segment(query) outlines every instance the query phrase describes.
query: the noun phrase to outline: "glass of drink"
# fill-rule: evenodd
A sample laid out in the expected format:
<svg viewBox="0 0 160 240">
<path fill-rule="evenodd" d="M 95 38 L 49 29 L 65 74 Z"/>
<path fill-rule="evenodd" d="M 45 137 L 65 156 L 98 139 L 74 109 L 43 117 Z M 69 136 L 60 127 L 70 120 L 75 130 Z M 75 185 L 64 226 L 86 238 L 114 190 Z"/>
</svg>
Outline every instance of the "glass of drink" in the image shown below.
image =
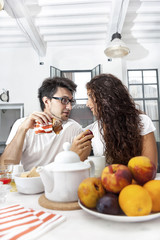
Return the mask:
<svg viewBox="0 0 160 240">
<path fill-rule="evenodd" d="M 3 184 L 9 184 L 10 183 L 12 178 L 11 175 L 12 170 L 10 169 L 9 165 L 0 165 L 0 182 L 3 182 Z"/>
</svg>

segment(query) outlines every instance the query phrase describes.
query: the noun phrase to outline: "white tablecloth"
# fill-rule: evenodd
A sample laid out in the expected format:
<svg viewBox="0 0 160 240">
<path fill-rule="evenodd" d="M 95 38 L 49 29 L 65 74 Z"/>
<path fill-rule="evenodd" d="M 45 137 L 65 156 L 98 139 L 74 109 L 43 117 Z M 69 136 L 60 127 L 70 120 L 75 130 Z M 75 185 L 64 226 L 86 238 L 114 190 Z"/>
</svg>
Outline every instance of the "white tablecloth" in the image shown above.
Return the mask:
<svg viewBox="0 0 160 240">
<path fill-rule="evenodd" d="M 66 239 L 71 240 L 95 240 L 99 239 L 116 240 L 133 240 L 137 239 L 146 240 L 160 240 L 160 218 L 155 219 L 144 222 L 128 223 L 122 222 L 115 222 L 102 219 L 87 213 L 83 210 L 61 211 L 50 210 L 42 207 L 38 204 L 38 200 L 41 194 L 31 195 L 27 195 L 21 194 L 17 192 L 9 192 L 5 203 L 0 203 L 1 207 L 8 205 L 16 204 L 20 204 L 26 207 L 32 208 L 36 210 L 43 210 L 55 213 L 58 213 L 66 216 L 66 220 L 62 223 L 54 228 L 44 235 L 37 239 L 42 240 L 62 240 Z"/>
</svg>

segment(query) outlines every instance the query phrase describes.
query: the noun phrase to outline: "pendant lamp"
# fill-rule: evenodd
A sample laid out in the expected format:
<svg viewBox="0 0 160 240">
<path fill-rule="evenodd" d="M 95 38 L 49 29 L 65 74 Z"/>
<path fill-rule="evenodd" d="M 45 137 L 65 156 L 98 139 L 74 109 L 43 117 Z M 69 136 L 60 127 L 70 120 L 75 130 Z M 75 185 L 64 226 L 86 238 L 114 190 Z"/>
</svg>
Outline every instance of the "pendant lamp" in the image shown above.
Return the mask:
<svg viewBox="0 0 160 240">
<path fill-rule="evenodd" d="M 0 11 L 3 10 L 4 5 L 4 1 L 2 0 L 0 0 Z"/>
<path fill-rule="evenodd" d="M 121 58 L 129 54 L 130 50 L 129 49 L 126 45 L 121 39 L 121 34 L 120 34 L 117 32 L 112 35 L 112 39 L 110 43 L 107 48 L 106 48 L 104 52 L 108 57 L 113 58 Z"/>
</svg>

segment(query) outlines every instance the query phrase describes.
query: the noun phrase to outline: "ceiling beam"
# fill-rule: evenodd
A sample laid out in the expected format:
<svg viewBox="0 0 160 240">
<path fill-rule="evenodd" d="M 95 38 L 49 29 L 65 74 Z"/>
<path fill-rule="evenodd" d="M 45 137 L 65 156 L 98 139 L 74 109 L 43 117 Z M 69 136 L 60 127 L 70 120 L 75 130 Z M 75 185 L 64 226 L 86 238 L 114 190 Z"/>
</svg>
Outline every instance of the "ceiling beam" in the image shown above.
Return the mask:
<svg viewBox="0 0 160 240">
<path fill-rule="evenodd" d="M 107 42 L 111 41 L 112 37 L 113 34 L 117 32 L 121 34 L 122 30 L 126 15 L 129 3 L 129 0 L 122 0 L 116 1 L 118 0 L 113 0 L 112 3 L 112 9 L 111 13 L 110 22 L 108 26 L 107 37 Z"/>
<path fill-rule="evenodd" d="M 34 24 L 32 17 L 31 17 L 27 8 L 22 0 L 5 0 L 4 3 L 4 10 L 13 18 L 15 18 L 18 25 L 21 30 L 33 47 L 37 53 L 40 57 L 44 57 L 46 54 L 46 44 L 40 34 L 38 30 Z"/>
</svg>

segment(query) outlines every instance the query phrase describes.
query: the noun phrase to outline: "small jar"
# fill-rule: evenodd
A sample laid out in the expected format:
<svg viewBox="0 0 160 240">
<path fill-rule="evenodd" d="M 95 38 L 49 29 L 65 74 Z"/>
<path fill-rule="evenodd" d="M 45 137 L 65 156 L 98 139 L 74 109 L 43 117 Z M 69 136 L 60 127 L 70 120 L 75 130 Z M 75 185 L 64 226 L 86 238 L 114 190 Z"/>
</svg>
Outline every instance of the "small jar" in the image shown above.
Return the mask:
<svg viewBox="0 0 160 240">
<path fill-rule="evenodd" d="M 11 181 L 12 177 L 11 176 L 11 172 L 9 170 L 8 165 L 0 165 L 0 182 L 2 182 L 4 184 L 9 184 Z"/>
</svg>

